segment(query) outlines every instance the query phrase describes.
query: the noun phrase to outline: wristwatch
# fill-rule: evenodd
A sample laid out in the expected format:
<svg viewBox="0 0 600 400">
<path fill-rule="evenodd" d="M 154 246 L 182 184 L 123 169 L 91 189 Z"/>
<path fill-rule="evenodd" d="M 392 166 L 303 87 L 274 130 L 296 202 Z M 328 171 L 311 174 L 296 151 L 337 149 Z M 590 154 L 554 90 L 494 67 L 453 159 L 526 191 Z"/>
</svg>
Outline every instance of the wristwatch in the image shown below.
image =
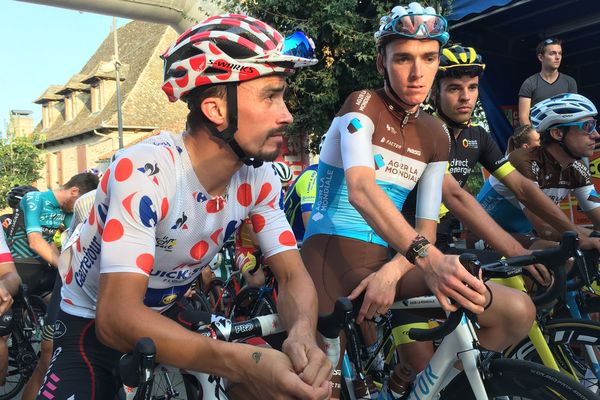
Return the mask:
<svg viewBox="0 0 600 400">
<path fill-rule="evenodd" d="M 409 247 L 405 256 L 410 263 L 415 264 L 417 258 L 425 258 L 428 254 L 428 250 L 431 244 L 426 238 L 421 235 L 417 235 Z"/>
</svg>

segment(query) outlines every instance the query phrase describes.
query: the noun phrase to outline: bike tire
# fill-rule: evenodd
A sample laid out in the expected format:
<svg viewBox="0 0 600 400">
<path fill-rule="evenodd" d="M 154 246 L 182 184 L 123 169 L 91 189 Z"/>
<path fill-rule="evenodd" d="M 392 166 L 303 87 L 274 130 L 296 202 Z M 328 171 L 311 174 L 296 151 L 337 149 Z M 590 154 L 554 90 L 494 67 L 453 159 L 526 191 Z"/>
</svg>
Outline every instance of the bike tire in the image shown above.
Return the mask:
<svg viewBox="0 0 600 400">
<path fill-rule="evenodd" d="M 173 368 L 169 367 L 167 368 L 159 366 L 154 372 L 154 378 L 150 399 L 173 400 L 189 400 L 196 399 L 188 397 L 187 389 L 185 386 L 185 379 L 183 374 Z M 183 387 L 185 391 L 185 398 L 177 389 Z"/>
<path fill-rule="evenodd" d="M 9 359 L 8 370 L 5 385 L 0 387 L 0 400 L 9 400 L 15 398 L 21 391 L 25 384 L 29 378 L 29 375 L 25 374 L 20 371 L 15 358 L 11 354 L 9 347 Z"/>
<path fill-rule="evenodd" d="M 203 394 L 202 389 L 199 385 L 195 377 L 191 375 L 187 374 L 182 374 L 183 378 L 183 383 L 185 388 L 187 400 L 203 400 Z"/>
<path fill-rule="evenodd" d="M 21 309 L 22 316 L 15 319 L 13 330 L 8 347 L 8 367 L 5 384 L 0 387 L 0 400 L 9 400 L 15 398 L 20 392 L 32 374 L 40 354 L 41 338 L 40 311 L 31 306 L 29 309 Z M 27 332 L 23 331 L 25 326 L 29 326 L 31 331 Z M 15 328 L 21 330 L 19 333 L 15 332 Z M 13 312 L 17 312 L 18 308 L 14 307 Z"/>
<path fill-rule="evenodd" d="M 585 380 L 585 374 L 590 368 L 593 372 L 593 367 L 589 363 L 583 348 L 584 345 L 590 345 L 597 349 L 600 344 L 600 322 L 575 319 L 558 319 L 546 322 L 543 327 L 544 335 L 549 346 L 556 359 L 559 366 L 568 370 L 572 367 L 577 374 L 580 381 L 587 387 L 593 388 L 596 393 L 600 393 L 600 389 L 597 381 Z M 519 359 L 536 362 L 541 364 L 541 360 L 531 341 L 527 338 L 514 348 L 510 352 L 507 356 L 514 359 Z M 600 354 L 596 349 L 596 354 Z"/>
<path fill-rule="evenodd" d="M 521 360 L 507 359 L 493 359 L 487 366 L 484 381 L 484 385 L 489 398 L 514 398 L 536 400 L 551 400 L 555 399 L 568 400 L 598 400 L 599 397 L 578 383 L 558 372 L 536 363 Z M 468 400 L 475 399 L 470 387 L 466 374 L 461 371 L 447 386 L 441 393 L 441 400 Z"/>
</svg>

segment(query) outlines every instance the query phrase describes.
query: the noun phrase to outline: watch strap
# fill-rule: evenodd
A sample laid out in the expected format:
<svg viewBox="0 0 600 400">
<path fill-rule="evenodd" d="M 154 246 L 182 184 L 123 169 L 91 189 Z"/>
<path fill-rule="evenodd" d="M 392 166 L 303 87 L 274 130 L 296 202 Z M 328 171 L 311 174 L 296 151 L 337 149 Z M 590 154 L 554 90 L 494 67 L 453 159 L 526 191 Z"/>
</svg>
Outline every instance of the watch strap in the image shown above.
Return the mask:
<svg viewBox="0 0 600 400">
<path fill-rule="evenodd" d="M 405 255 L 406 258 L 410 263 L 415 264 L 416 260 L 420 255 L 420 251 L 425 248 L 430 246 L 431 244 L 425 237 L 419 234 L 414 238 Z"/>
</svg>

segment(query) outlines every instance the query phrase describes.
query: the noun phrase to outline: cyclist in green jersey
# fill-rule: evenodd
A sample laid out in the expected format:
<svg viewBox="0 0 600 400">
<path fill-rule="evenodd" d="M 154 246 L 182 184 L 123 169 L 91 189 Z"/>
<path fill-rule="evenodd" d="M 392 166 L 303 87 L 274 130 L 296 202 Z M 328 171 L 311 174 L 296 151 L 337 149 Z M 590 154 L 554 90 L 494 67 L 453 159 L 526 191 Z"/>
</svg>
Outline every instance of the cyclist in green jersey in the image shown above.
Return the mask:
<svg viewBox="0 0 600 400">
<path fill-rule="evenodd" d="M 74 202 L 82 195 L 98 187 L 99 179 L 94 173 L 82 173 L 74 176 L 64 185 L 57 189 L 43 192 L 33 191 L 26 193 L 23 197 L 15 211 L 7 240 L 17 271 L 22 281 L 28 288 L 28 292 L 34 294 L 52 291 L 57 274 L 59 251 L 53 243 L 53 239 L 57 230 L 70 224 Z M 22 399 L 33 399 L 39 388 L 46 370 L 49 365 L 52 351 L 53 319 L 51 314 L 44 329 L 41 353 L 39 362 L 24 390 Z"/>
<path fill-rule="evenodd" d="M 317 177 L 317 164 L 313 164 L 306 168 L 296 179 L 289 188 L 284 200 L 284 210 L 292 228 L 294 234 L 299 244 L 302 242 L 307 224 L 311 214 L 316 195 Z"/>
</svg>

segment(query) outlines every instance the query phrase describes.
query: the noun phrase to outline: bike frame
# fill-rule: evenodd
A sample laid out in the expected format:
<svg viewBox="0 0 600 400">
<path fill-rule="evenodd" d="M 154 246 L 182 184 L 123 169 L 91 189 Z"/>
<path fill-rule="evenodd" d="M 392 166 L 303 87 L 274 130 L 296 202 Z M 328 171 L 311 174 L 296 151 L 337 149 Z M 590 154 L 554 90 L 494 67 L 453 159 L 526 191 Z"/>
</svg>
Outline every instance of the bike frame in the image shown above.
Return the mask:
<svg viewBox="0 0 600 400">
<path fill-rule="evenodd" d="M 194 371 L 181 369 L 170 366 L 159 364 L 154 369 L 154 371 L 159 371 L 164 374 L 173 374 L 177 373 L 194 377 L 202 394 L 201 400 L 226 400 L 227 396 L 223 389 L 227 387 L 227 381 L 223 379 L 218 379 L 214 376 L 210 374 Z M 211 322 L 218 328 L 218 334 L 222 336 L 224 340 L 229 341 L 230 337 L 252 331 L 256 328 L 249 320 L 246 325 L 244 322 L 232 324 L 232 321 L 222 316 Z M 282 332 L 285 330 L 281 320 L 277 313 L 253 318 L 252 320 L 257 320 L 260 326 L 261 337 L 268 336 Z M 332 363 L 337 362 L 340 352 L 340 343 L 339 338 L 327 340 L 328 346 L 327 356 Z M 135 399 L 137 394 L 136 388 L 130 388 L 124 385 L 126 400 Z M 214 338 L 216 341 L 219 336 L 214 336 L 215 332 L 204 328 L 204 326 L 199 328 L 197 333 L 201 335 Z"/>
<path fill-rule="evenodd" d="M 567 358 L 563 357 L 563 363 L 568 366 L 568 370 L 560 367 L 547 342 L 539 325 L 536 319 L 528 335 L 544 365 L 557 371 L 563 372 L 569 375 L 572 379 L 578 380 L 575 370 L 570 364 Z M 579 319 L 590 320 L 588 315 L 580 312 L 579 308 L 576 301 L 577 291 L 568 291 L 566 299 L 567 307 L 572 317 Z M 525 284 L 522 276 L 518 275 L 510 278 L 492 280 L 505 286 L 526 292 Z M 586 344 L 585 349 L 587 355 L 590 359 L 596 378 L 600 380 L 600 365 L 592 346 Z M 515 354 L 514 357 L 518 359 L 525 359 L 526 354 Z"/>
<path fill-rule="evenodd" d="M 446 336 L 436 350 L 426 368 L 418 374 L 413 382 L 412 388 L 406 400 L 425 400 L 436 399 L 438 395 L 450 380 L 454 378 L 452 372 L 455 361 L 460 360 L 476 399 L 481 400 L 488 399 L 479 368 L 479 362 L 481 354 L 478 345 L 478 339 L 470 319 L 463 315 L 462 320 L 455 330 Z M 441 307 L 435 296 L 423 296 L 394 303 L 390 308 L 409 310 L 407 309 Z M 353 388 L 350 381 L 349 392 L 351 398 L 355 400 Z"/>
</svg>

